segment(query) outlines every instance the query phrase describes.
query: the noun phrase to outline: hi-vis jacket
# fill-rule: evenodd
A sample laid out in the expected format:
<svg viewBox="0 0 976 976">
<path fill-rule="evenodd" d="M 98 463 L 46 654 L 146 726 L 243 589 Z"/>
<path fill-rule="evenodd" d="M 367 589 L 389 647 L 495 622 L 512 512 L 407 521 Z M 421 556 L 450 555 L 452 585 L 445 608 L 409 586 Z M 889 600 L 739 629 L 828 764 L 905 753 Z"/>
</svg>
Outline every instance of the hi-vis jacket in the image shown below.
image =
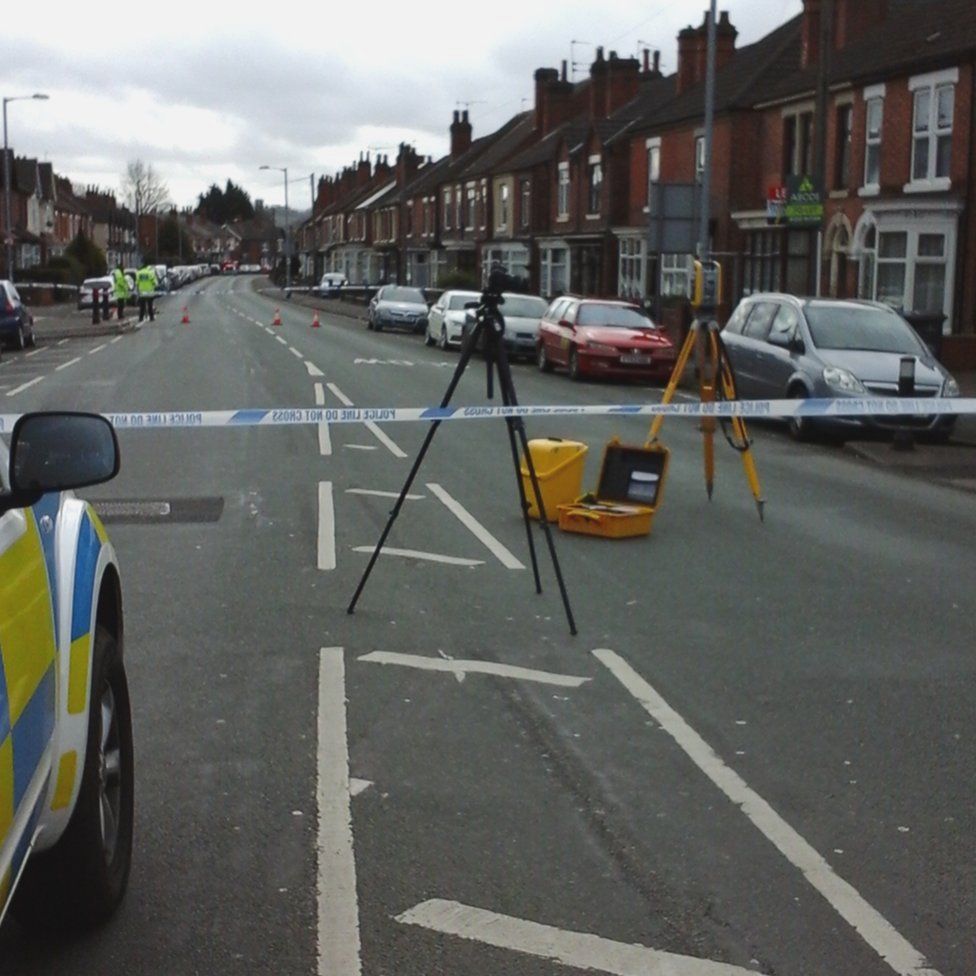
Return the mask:
<svg viewBox="0 0 976 976">
<path fill-rule="evenodd" d="M 154 295 L 158 287 L 158 283 L 155 271 L 153 267 L 146 265 L 139 269 L 136 274 L 136 288 L 139 296 Z"/>
<path fill-rule="evenodd" d="M 114 298 L 116 301 L 129 299 L 130 291 L 126 277 L 121 269 L 116 268 L 112 274 L 114 290 Z"/>
<path fill-rule="evenodd" d="M 5 914 L 13 887 L 30 852 L 51 848 L 63 834 L 77 802 L 86 753 L 96 615 L 100 604 L 120 606 L 120 591 L 116 555 L 94 509 L 68 492 L 47 494 L 31 508 L 15 508 L 0 514 L 0 782 L 0 920 Z M 0 443 L 0 467 L 6 466 L 6 449 Z"/>
</svg>

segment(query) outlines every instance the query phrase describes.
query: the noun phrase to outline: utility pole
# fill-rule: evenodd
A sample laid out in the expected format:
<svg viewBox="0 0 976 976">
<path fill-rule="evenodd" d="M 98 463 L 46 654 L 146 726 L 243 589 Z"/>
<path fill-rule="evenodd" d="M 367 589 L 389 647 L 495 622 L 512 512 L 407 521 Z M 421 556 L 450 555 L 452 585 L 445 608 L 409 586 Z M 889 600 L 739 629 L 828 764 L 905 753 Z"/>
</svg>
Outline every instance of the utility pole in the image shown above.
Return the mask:
<svg viewBox="0 0 976 976">
<path fill-rule="evenodd" d="M 826 155 L 826 137 L 828 122 L 828 108 L 830 65 L 833 42 L 833 0 L 822 0 L 821 4 L 816 98 L 814 128 L 813 177 L 821 193 L 826 193 L 827 164 Z M 814 294 L 819 297 L 821 292 L 823 249 L 823 231 L 822 223 L 817 232 L 816 245 Z"/>
<path fill-rule="evenodd" d="M 704 165 L 701 188 L 700 221 L 698 244 L 698 252 L 699 260 L 704 261 L 708 259 L 710 251 L 709 231 L 713 132 L 714 126 L 715 81 L 716 63 L 717 30 L 716 26 L 717 0 L 711 0 L 708 18 L 707 35 L 704 135 Z"/>
</svg>

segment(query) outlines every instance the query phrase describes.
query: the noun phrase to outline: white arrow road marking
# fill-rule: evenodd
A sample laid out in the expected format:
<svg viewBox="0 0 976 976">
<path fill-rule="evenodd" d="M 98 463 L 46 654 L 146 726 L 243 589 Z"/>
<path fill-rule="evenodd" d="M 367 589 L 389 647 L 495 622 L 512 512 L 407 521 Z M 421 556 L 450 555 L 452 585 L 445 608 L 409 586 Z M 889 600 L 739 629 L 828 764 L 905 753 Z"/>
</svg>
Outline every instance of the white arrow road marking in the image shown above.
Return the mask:
<svg viewBox="0 0 976 976">
<path fill-rule="evenodd" d="M 597 649 L 592 652 L 682 749 L 699 768 L 752 822 L 763 834 L 882 958 L 887 965 L 902 976 L 940 976 L 918 951 L 848 883 L 837 875 L 822 856 L 734 771 L 726 765 L 713 750 L 657 692 L 654 688 L 613 650 Z"/>
<path fill-rule="evenodd" d="M 370 496 L 374 496 L 392 499 L 397 499 L 399 496 L 399 492 L 364 489 L 357 489 L 346 489 L 346 494 L 352 494 Z M 426 496 L 413 494 L 406 494 L 404 500 L 423 500 Z"/>
<path fill-rule="evenodd" d="M 331 481 L 319 482 L 318 500 L 319 506 L 317 558 L 318 570 L 332 570 L 336 569 L 335 518 L 333 488 Z"/>
<path fill-rule="evenodd" d="M 455 499 L 437 483 L 428 483 L 427 487 L 461 522 L 507 569 L 524 570 L 525 566 L 496 538 L 479 522 Z"/>
<path fill-rule="evenodd" d="M 459 659 L 453 660 L 392 652 L 375 651 L 358 658 L 360 662 L 396 665 L 455 674 L 460 673 L 477 673 L 566 687 L 579 687 L 592 678 L 558 674 L 488 661 Z"/>
<path fill-rule="evenodd" d="M 464 671 L 455 671 L 454 673 L 455 677 L 459 684 L 463 684 L 466 674 Z M 438 653 L 444 660 L 453 662 L 455 659 L 438 647 Z"/>
<path fill-rule="evenodd" d="M 321 648 L 319 679 L 317 770 L 318 833 L 317 840 L 318 946 L 318 976 L 357 976 L 361 973 L 359 917 L 351 815 L 343 648 Z"/>
<path fill-rule="evenodd" d="M 471 567 L 484 565 L 483 561 L 443 555 L 413 550 L 384 547 L 379 554 L 383 555 L 408 558 L 444 564 Z M 360 553 L 373 553 L 375 546 L 361 546 L 353 547 L 352 551 Z"/>
<path fill-rule="evenodd" d="M 349 783 L 350 796 L 355 797 L 364 792 L 372 786 L 374 782 L 356 778 L 350 778 Z"/>
<path fill-rule="evenodd" d="M 314 364 L 308 361 L 305 361 L 306 368 L 309 375 L 315 377 L 320 377 L 324 376 L 323 372 Z"/>
<path fill-rule="evenodd" d="M 398 922 L 551 960 L 570 967 L 600 971 L 618 976 L 749 976 L 756 976 L 754 970 L 609 940 L 591 934 L 568 931 L 441 899 L 433 899 L 422 903 L 396 917 Z"/>
<path fill-rule="evenodd" d="M 374 435 L 395 457 L 402 458 L 406 458 L 407 454 L 401 450 L 395 442 L 379 428 L 375 422 L 368 421 L 364 424 Z M 354 406 L 353 401 L 346 396 L 335 384 L 331 382 L 327 384 L 328 388 L 339 401 L 344 405 L 348 407 Z"/>
</svg>

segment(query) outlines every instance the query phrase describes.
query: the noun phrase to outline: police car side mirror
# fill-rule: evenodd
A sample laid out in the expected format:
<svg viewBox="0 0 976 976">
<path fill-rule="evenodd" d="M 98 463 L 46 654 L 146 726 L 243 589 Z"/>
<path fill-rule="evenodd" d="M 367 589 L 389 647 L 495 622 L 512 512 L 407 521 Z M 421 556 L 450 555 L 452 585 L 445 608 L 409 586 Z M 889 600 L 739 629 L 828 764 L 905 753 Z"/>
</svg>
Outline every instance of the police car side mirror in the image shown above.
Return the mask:
<svg viewBox="0 0 976 976">
<path fill-rule="evenodd" d="M 16 423 L 12 432 L 10 450 L 10 482 L 13 497 L 39 496 L 47 492 L 68 490 L 102 483 L 114 477 L 120 469 L 120 452 L 114 428 L 106 418 L 96 414 L 59 412 L 24 414 Z"/>
</svg>

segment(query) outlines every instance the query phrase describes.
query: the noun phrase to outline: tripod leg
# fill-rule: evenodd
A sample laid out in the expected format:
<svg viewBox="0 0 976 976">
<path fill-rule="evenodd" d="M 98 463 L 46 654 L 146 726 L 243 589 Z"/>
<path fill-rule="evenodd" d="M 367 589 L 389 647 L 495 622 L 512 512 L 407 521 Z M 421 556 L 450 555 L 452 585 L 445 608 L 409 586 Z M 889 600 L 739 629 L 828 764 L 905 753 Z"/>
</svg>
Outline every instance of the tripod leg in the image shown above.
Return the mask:
<svg viewBox="0 0 976 976">
<path fill-rule="evenodd" d="M 348 614 L 354 613 L 355 607 L 409 491 L 414 481 L 441 421 L 432 421 L 413 465 L 390 514 L 388 520 L 347 609 Z M 471 331 L 462 347 L 460 358 L 454 373 L 440 404 L 442 408 L 448 406 L 451 399 L 470 359 L 479 332 L 484 326 L 480 321 Z"/>
<path fill-rule="evenodd" d="M 537 594 L 542 594 L 542 588 L 530 519 L 528 513 L 529 504 L 526 495 L 519 465 L 514 418 L 506 418 L 506 424 L 519 493 L 520 505 L 523 515 L 535 585 Z M 503 388 L 503 402 L 508 405 L 506 396 Z"/>
<path fill-rule="evenodd" d="M 717 344 L 714 334 L 709 331 L 707 341 L 701 344 L 701 354 L 700 399 L 702 403 L 714 403 L 716 396 L 716 375 L 718 367 L 718 357 Z M 714 435 L 716 424 L 714 417 L 706 416 L 702 418 L 701 428 L 703 436 L 704 473 L 708 499 L 712 499 L 714 480 Z"/>
<path fill-rule="evenodd" d="M 538 503 L 540 519 L 567 619 L 571 635 L 578 634 L 554 543 L 534 463 L 528 447 L 528 441 L 522 417 L 509 418 L 509 431 L 518 435 L 530 477 L 530 483 Z M 506 405 L 517 406 L 517 397 L 506 352 L 501 337 L 498 335 L 494 353 L 503 399 Z M 518 463 L 518 457 L 513 438 L 513 461 L 523 503 L 523 511 L 537 583 L 537 592 L 541 592 L 531 534 L 531 530 Z"/>
<path fill-rule="evenodd" d="M 734 435 L 742 446 L 741 451 L 743 467 L 750 489 L 756 503 L 760 519 L 764 521 L 764 500 L 762 496 L 758 475 L 748 436 L 745 420 L 741 417 L 732 417 L 731 421 Z M 726 400 L 733 401 L 737 399 L 733 374 L 724 356 L 724 348 L 718 338 L 721 377 L 723 392 Z"/>
<path fill-rule="evenodd" d="M 662 398 L 661 403 L 666 404 L 671 402 L 678 385 L 683 375 L 692 352 L 695 347 L 698 331 L 698 321 L 694 320 L 683 344 Z M 665 415 L 659 414 L 652 421 L 645 446 L 649 446 L 656 440 Z"/>
</svg>

